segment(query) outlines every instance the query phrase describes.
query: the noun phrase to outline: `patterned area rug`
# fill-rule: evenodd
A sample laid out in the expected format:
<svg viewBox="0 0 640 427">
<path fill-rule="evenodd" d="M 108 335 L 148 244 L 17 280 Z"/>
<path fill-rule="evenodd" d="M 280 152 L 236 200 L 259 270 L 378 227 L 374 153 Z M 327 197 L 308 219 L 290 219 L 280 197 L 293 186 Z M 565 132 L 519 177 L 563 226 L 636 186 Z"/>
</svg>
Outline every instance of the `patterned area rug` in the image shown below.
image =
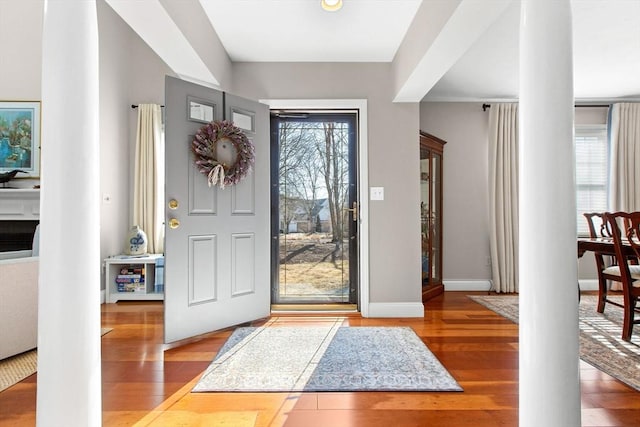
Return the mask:
<svg viewBox="0 0 640 427">
<path fill-rule="evenodd" d="M 32 350 L 8 358 L 0 361 L 0 392 L 23 380 L 37 371 L 37 350 Z M 104 335 L 112 330 L 112 328 L 101 328 L 101 335 Z"/>
<path fill-rule="evenodd" d="M 586 295 L 581 297 L 579 308 L 580 346 L 580 355 L 581 359 L 606 373 L 640 391 L 640 327 L 636 326 L 633 331 L 631 343 L 621 340 L 623 309 L 607 303 L 603 314 L 596 312 L 597 296 Z M 470 296 L 468 297 L 511 321 L 518 323 L 518 297 L 509 295 L 499 296 Z M 621 302 L 623 297 L 619 297 Z"/>
<path fill-rule="evenodd" d="M 332 391 L 463 391 L 458 384 L 410 327 L 340 327 L 337 322 L 333 326 L 321 327 L 300 327 L 274 326 L 242 328 L 236 329 L 194 388 L 193 392 L 280 392 L 303 391 L 307 392 Z"/>
</svg>

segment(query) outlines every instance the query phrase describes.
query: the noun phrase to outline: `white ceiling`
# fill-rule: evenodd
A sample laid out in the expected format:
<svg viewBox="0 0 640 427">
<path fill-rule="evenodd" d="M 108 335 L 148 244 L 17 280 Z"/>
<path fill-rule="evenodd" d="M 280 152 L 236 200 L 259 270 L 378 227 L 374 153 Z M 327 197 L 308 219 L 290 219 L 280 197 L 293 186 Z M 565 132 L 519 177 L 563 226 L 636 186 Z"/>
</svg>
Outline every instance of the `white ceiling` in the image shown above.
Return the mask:
<svg viewBox="0 0 640 427">
<path fill-rule="evenodd" d="M 456 101 L 514 99 L 518 97 L 518 44 L 520 5 L 519 0 L 344 0 L 344 7 L 338 12 L 325 12 L 320 7 L 320 0 L 198 0 L 231 60 L 235 62 L 393 62 L 400 62 L 396 53 L 405 50 L 416 54 L 415 60 L 400 59 L 413 65 L 396 97 L 396 101 Z M 572 0 L 574 36 L 574 92 L 577 99 L 590 100 L 623 98 L 640 98 L 640 0 Z M 180 0 L 106 0 L 177 73 L 217 84 L 216 80 L 202 70 L 202 62 L 183 37 L 175 44 L 167 43 L 166 38 L 175 32 L 169 29 L 163 5 Z M 147 26 L 151 16 L 163 16 L 162 24 L 155 26 L 155 32 Z M 181 54 L 160 53 L 173 45 Z M 415 48 L 428 39 L 430 44 L 416 53 Z M 195 57 L 191 63 L 183 58 L 186 51 Z"/>
<path fill-rule="evenodd" d="M 320 0 L 199 0 L 232 61 L 239 62 L 391 62 L 422 0 L 344 0 L 342 9 L 337 12 L 327 12 L 320 8 Z"/>
<path fill-rule="evenodd" d="M 576 99 L 609 99 L 623 97 L 640 97 L 640 0 L 572 0 L 574 43 L 574 95 Z M 426 96 L 426 100 L 514 99 L 518 97 L 519 73 L 519 32 L 520 2 L 513 2 L 487 31 L 441 79 Z"/>
</svg>

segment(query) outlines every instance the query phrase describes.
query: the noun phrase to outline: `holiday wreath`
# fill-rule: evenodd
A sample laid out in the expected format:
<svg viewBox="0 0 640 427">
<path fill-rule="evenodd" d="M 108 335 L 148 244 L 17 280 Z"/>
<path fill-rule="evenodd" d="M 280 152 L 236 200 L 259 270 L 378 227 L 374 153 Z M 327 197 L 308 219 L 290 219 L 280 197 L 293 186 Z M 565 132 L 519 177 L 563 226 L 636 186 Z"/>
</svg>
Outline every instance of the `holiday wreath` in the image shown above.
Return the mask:
<svg viewBox="0 0 640 427">
<path fill-rule="evenodd" d="M 218 185 L 223 189 L 227 185 L 233 185 L 238 183 L 247 175 L 254 164 L 255 156 L 254 147 L 242 130 L 229 121 L 213 121 L 202 127 L 196 133 L 191 147 L 195 157 L 195 165 L 201 173 L 207 176 L 209 186 Z M 217 160 L 216 155 L 217 144 L 227 144 L 231 144 L 235 149 L 236 156 L 234 164 L 228 165 Z"/>
</svg>

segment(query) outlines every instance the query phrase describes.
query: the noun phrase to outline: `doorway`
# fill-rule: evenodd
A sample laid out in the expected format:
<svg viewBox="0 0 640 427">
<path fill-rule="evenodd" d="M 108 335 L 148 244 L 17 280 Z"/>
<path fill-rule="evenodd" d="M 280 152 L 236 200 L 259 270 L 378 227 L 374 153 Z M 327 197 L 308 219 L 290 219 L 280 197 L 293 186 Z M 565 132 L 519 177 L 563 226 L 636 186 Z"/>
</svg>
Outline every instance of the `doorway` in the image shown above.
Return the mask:
<svg viewBox="0 0 640 427">
<path fill-rule="evenodd" d="M 271 111 L 271 219 L 272 241 L 271 260 L 272 304 L 299 304 L 310 305 L 323 304 L 358 305 L 358 233 L 359 213 L 357 173 L 358 143 L 358 111 L 313 112 L 295 111 Z"/>
</svg>

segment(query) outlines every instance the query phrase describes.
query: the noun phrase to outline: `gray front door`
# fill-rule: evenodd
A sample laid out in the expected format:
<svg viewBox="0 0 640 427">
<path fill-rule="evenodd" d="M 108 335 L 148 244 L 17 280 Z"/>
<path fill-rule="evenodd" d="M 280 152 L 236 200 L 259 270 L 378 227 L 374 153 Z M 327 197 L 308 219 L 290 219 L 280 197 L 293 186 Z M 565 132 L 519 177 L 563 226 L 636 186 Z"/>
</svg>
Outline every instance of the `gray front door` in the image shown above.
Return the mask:
<svg viewBox="0 0 640 427">
<path fill-rule="evenodd" d="M 167 76 L 165 92 L 166 187 L 165 296 L 165 342 L 171 342 L 268 316 L 270 312 L 269 241 L 269 111 L 266 105 Z M 255 166 L 252 172 L 238 184 L 221 189 L 217 186 L 209 186 L 206 177 L 197 170 L 190 148 L 195 132 L 209 121 L 228 119 L 242 129 L 255 146 Z"/>
</svg>

